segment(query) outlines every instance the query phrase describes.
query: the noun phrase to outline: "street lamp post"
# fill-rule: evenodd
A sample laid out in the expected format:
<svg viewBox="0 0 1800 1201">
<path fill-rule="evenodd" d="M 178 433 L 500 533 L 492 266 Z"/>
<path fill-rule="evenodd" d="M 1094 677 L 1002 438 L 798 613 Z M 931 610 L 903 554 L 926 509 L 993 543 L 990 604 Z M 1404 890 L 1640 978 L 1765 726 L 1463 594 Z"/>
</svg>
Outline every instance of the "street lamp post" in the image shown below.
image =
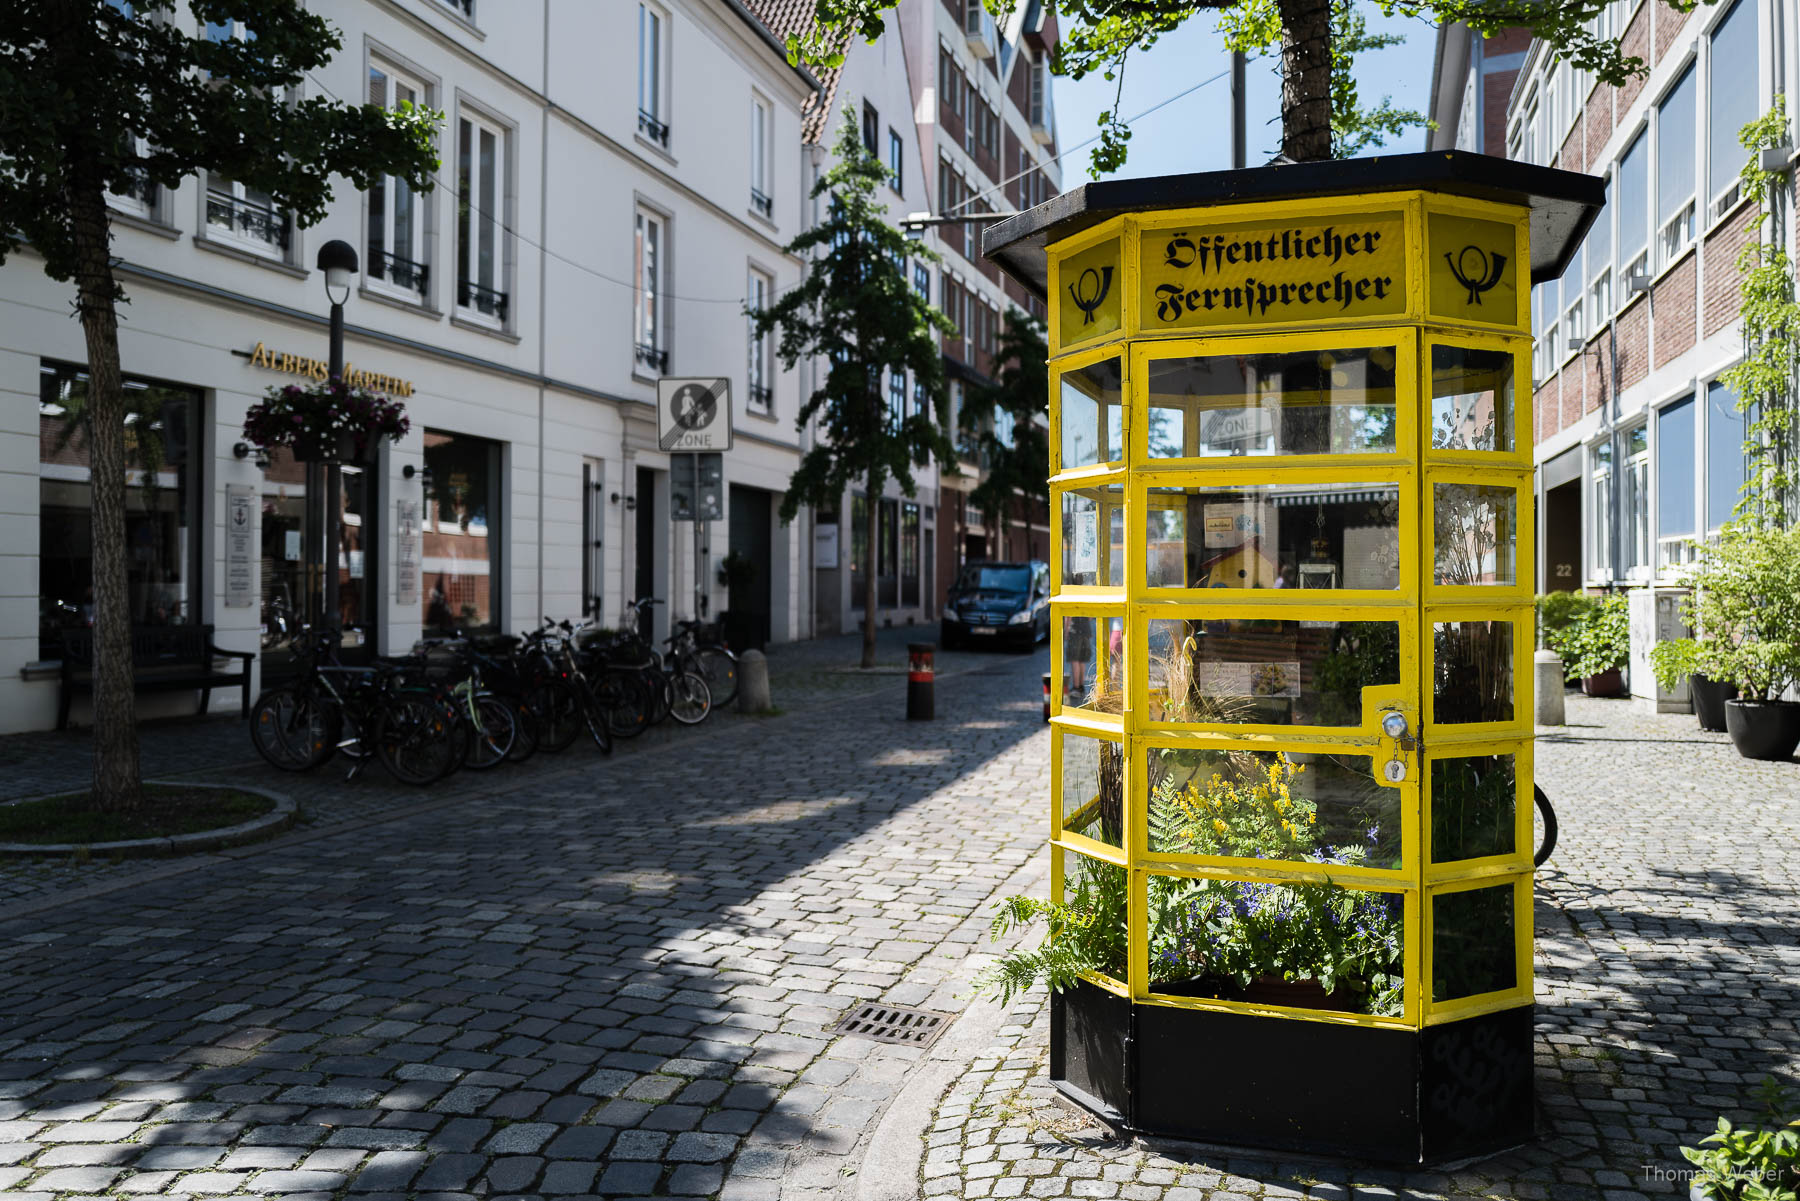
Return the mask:
<svg viewBox="0 0 1800 1201">
<path fill-rule="evenodd" d="M 342 380 L 344 366 L 344 306 L 349 294 L 351 277 L 359 271 L 357 251 L 348 242 L 333 239 L 320 247 L 315 265 L 323 272 L 327 298 L 330 304 L 328 365 L 329 377 L 333 382 Z M 327 622 L 336 623 L 340 616 L 339 545 L 341 538 L 340 521 L 341 465 L 333 459 L 325 468 L 324 493 L 325 580 L 324 595 Z"/>
</svg>

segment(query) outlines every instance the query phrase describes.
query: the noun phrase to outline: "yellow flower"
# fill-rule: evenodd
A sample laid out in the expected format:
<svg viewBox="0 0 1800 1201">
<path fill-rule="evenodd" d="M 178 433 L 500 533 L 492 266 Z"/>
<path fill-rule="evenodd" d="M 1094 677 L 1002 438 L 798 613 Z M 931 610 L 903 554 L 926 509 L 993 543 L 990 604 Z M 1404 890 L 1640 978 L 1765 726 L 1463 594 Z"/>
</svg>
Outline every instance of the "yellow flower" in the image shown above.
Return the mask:
<svg viewBox="0 0 1800 1201">
<path fill-rule="evenodd" d="M 1223 835 L 1227 830 L 1227 825 L 1221 820 L 1215 818 L 1213 824 L 1216 832 Z"/>
<path fill-rule="evenodd" d="M 1309 825 L 1316 824 L 1316 814 L 1309 813 L 1307 816 L 1307 822 Z"/>
</svg>

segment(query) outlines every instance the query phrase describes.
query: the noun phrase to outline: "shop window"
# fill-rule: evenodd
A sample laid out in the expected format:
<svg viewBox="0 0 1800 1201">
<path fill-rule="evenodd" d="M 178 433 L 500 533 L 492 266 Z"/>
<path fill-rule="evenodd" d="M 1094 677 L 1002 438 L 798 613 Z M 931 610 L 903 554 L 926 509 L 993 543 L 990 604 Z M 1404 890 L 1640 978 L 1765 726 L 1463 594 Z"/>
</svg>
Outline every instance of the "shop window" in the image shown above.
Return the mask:
<svg viewBox="0 0 1800 1201">
<path fill-rule="evenodd" d="M 1323 620 L 1298 621 L 1185 618 L 1148 621 L 1149 720 L 1187 725 L 1246 724 L 1288 726 L 1361 727 L 1364 723 L 1363 688 L 1400 684 L 1400 627 L 1397 623 Z"/>
<path fill-rule="evenodd" d="M 1432 347 L 1431 445 L 1434 450 L 1514 451 L 1514 355 L 1509 351 L 1437 345 Z"/>
<path fill-rule="evenodd" d="M 1371 482 L 1331 484 L 1275 484 L 1149 489 L 1146 519 L 1146 587 L 1156 588 L 1217 589 L 1362 589 L 1392 591 L 1400 586 L 1400 498 L 1397 484 Z"/>
<path fill-rule="evenodd" d="M 1690 540 L 1695 531 L 1696 471 L 1695 402 L 1691 396 L 1660 409 L 1656 416 L 1656 516 L 1659 570 L 1680 567 L 1691 560 Z"/>
<path fill-rule="evenodd" d="M 1740 172 L 1747 154 L 1737 139 L 1741 128 L 1757 116 L 1758 80 L 1754 65 L 1760 61 L 1757 5 L 1749 0 L 1739 0 L 1713 30 L 1710 41 L 1710 69 L 1708 87 L 1708 172 L 1709 220 L 1720 217 L 1737 203 L 1740 193 Z"/>
<path fill-rule="evenodd" d="M 1148 383 L 1147 449 L 1150 459 L 1240 456 L 1391 453 L 1396 449 L 1395 351 L 1389 347 L 1153 360 Z M 1068 437 L 1066 383 L 1063 436 Z"/>
<path fill-rule="evenodd" d="M 192 389 L 128 377 L 124 383 L 126 410 L 124 437 L 126 458 L 125 525 L 126 593 L 131 622 L 137 625 L 177 625 L 200 621 L 200 571 L 203 440 L 205 430 L 200 394 Z M 93 499 L 86 417 L 88 406 L 88 374 L 78 368 L 46 364 L 41 367 L 38 418 L 39 460 L 39 658 L 61 658 L 60 630 L 92 626 L 95 615 L 92 522 Z"/>
<path fill-rule="evenodd" d="M 1657 124 L 1658 266 L 1667 266 L 1682 254 L 1693 240 L 1695 223 L 1695 69 L 1691 64 L 1659 106 Z"/>
<path fill-rule="evenodd" d="M 453 629 L 493 632 L 500 630 L 502 508 L 501 443 L 477 437 L 428 429 L 424 433 L 424 461 L 430 475 L 424 524 L 423 577 L 423 625 L 431 632 L 447 632 Z"/>
<path fill-rule="evenodd" d="M 1648 276 L 1649 211 L 1648 134 L 1640 133 L 1620 161 L 1617 176 L 1618 229 L 1617 240 L 1621 302 L 1629 298 L 1628 282 L 1634 276 Z"/>
<path fill-rule="evenodd" d="M 373 287 L 394 292 L 419 302 L 428 295 L 429 269 L 426 260 L 428 204 L 399 176 L 379 177 L 367 193 L 368 262 L 365 269 Z M 430 103 L 428 89 L 416 79 L 377 61 L 368 68 L 368 103 L 381 109 L 394 110 L 405 104 L 426 105 Z"/>
<path fill-rule="evenodd" d="M 1715 379 L 1708 384 L 1706 414 L 1706 529 L 1714 532 L 1731 519 L 1747 475 L 1744 447 L 1746 436 L 1746 416 L 1739 408 L 1737 395 L 1722 382 Z"/>
<path fill-rule="evenodd" d="M 509 297 L 504 288 L 504 186 L 501 177 L 505 167 L 506 133 L 498 126 L 465 110 L 458 124 L 457 167 L 458 174 L 457 305 L 462 315 L 490 325 L 505 327 L 509 317 Z"/>
</svg>

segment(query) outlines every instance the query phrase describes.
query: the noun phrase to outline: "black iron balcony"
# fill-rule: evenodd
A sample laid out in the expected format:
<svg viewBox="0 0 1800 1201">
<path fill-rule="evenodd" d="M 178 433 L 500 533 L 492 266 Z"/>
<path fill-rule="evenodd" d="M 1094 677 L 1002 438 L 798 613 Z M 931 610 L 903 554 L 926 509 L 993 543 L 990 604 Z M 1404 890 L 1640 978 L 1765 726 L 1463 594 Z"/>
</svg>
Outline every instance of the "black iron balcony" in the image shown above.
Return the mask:
<svg viewBox="0 0 1800 1201">
<path fill-rule="evenodd" d="M 634 352 L 636 361 L 653 369 L 659 373 L 668 372 L 669 357 L 668 352 L 651 344 L 640 343 L 635 345 Z"/>
<path fill-rule="evenodd" d="M 751 384 L 748 389 L 748 403 L 751 408 L 766 413 L 772 411 L 772 388 L 764 385 Z"/>
<path fill-rule="evenodd" d="M 773 205 L 772 198 L 753 186 L 751 190 L 751 201 L 753 209 L 758 213 L 766 218 L 771 218 Z"/>
<path fill-rule="evenodd" d="M 665 148 L 668 146 L 670 133 L 669 124 L 658 120 L 654 115 L 640 109 L 638 116 L 638 128 L 640 133 L 651 141 Z"/>
<path fill-rule="evenodd" d="M 372 278 L 385 280 L 397 286 L 424 296 L 429 281 L 429 266 L 380 249 L 371 248 L 369 252 L 369 273 Z"/>
<path fill-rule="evenodd" d="M 224 192 L 209 191 L 207 195 L 207 221 L 209 225 L 221 227 L 241 236 L 286 250 L 289 244 L 289 229 L 287 215 L 268 206 L 257 204 Z"/>
<path fill-rule="evenodd" d="M 465 279 L 459 282 L 458 303 L 463 307 L 494 318 L 502 323 L 506 322 L 508 309 L 508 295 L 504 292 L 485 287 Z"/>
</svg>

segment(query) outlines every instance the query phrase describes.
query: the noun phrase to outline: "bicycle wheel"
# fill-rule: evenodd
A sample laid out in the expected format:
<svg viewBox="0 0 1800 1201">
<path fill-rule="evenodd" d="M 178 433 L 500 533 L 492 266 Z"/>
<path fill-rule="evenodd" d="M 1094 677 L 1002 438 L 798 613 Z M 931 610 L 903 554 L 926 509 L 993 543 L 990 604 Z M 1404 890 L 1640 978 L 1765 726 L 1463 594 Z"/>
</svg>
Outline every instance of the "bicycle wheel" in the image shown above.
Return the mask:
<svg viewBox="0 0 1800 1201">
<path fill-rule="evenodd" d="M 672 697 L 669 714 L 678 722 L 689 725 L 697 724 L 709 715 L 712 705 L 710 691 L 705 680 L 697 671 L 681 671 L 670 678 Z"/>
<path fill-rule="evenodd" d="M 292 772 L 304 771 L 322 765 L 332 757 L 336 750 L 337 728 L 335 709 L 322 702 L 317 695 L 295 683 L 289 683 L 264 691 L 253 704 L 250 719 L 253 744 L 265 761 L 277 769 Z"/>
<path fill-rule="evenodd" d="M 387 699 L 376 721 L 375 752 L 384 768 L 402 782 L 417 785 L 432 784 L 454 770 L 460 751 L 455 735 L 455 721 L 436 698 L 424 693 L 399 693 Z"/>
<path fill-rule="evenodd" d="M 652 703 L 649 686 L 641 676 L 630 671 L 608 670 L 601 673 L 595 684 L 596 692 L 606 710 L 608 729 L 615 738 L 630 739 L 642 734 L 651 724 Z"/>
<path fill-rule="evenodd" d="M 598 691 L 599 682 L 583 682 L 582 715 L 584 724 L 596 746 L 603 754 L 610 755 L 613 750 L 613 739 L 609 726 L 608 711 Z"/>
<path fill-rule="evenodd" d="M 735 656 L 722 647 L 702 647 L 695 653 L 696 667 L 707 681 L 711 694 L 713 705 L 722 707 L 728 705 L 735 699 L 738 689 L 737 664 Z"/>
<path fill-rule="evenodd" d="M 582 704 L 573 688 L 566 681 L 552 678 L 535 685 L 526 694 L 525 705 L 534 724 L 539 749 L 555 752 L 565 750 L 580 734 L 583 724 Z"/>
<path fill-rule="evenodd" d="M 508 758 L 517 736 L 517 723 L 512 707 L 503 699 L 491 693 L 481 692 L 476 695 L 474 702 L 474 717 L 469 720 L 472 735 L 463 765 L 473 770 L 486 770 L 497 766 Z"/>
<path fill-rule="evenodd" d="M 515 736 L 507 758 L 513 762 L 522 762 L 530 758 L 539 749 L 535 722 L 528 708 L 521 697 L 513 696 L 505 700 L 514 717 Z"/>
<path fill-rule="evenodd" d="M 669 717 L 673 700 L 670 673 L 659 667 L 652 666 L 641 669 L 640 674 L 650 697 L 649 726 L 659 725 Z"/>
</svg>

